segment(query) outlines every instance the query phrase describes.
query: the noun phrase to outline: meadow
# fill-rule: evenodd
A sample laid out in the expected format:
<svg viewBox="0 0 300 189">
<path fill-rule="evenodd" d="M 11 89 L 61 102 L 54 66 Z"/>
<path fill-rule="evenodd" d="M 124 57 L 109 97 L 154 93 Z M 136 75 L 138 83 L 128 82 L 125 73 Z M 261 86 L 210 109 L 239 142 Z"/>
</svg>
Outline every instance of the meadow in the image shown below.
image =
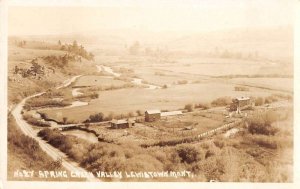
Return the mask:
<svg viewBox="0 0 300 189">
<path fill-rule="evenodd" d="M 234 91 L 234 85 L 221 83 L 211 82 L 207 83 L 200 83 L 180 85 L 176 85 L 166 89 L 157 89 L 153 90 L 141 88 L 136 88 L 122 89 L 111 91 L 99 91 L 99 98 L 91 100 L 88 106 L 77 107 L 65 109 L 55 109 L 55 111 L 49 110 L 41 110 L 42 113 L 46 113 L 49 117 L 57 120 L 63 118 L 61 117 L 66 117 L 77 122 L 81 122 L 87 119 L 89 115 L 101 112 L 107 115 L 111 112 L 115 114 L 126 114 L 129 112 L 135 112 L 138 110 L 145 111 L 149 109 L 174 110 L 183 109 L 186 104 L 191 103 L 208 103 L 220 97 L 228 96 L 233 98 L 237 96 L 260 96 L 264 97 L 269 95 L 271 93 L 265 90 L 252 88 L 248 91 Z M 55 115 L 63 115 L 59 118 Z M 76 112 L 82 112 L 79 114 Z"/>
<path fill-rule="evenodd" d="M 113 79 L 112 77 L 102 76 L 86 75 L 81 77 L 74 83 L 73 87 L 78 87 L 95 86 L 108 87 L 113 86 L 117 87 L 126 84 L 126 82 L 119 80 Z"/>
</svg>

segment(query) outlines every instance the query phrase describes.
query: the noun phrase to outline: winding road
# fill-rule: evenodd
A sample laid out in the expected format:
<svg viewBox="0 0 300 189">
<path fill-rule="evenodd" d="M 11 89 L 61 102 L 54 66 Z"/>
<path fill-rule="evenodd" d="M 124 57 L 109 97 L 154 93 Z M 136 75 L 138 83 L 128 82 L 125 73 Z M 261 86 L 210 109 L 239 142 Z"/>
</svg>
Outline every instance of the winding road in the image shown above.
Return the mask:
<svg viewBox="0 0 300 189">
<path fill-rule="evenodd" d="M 15 119 L 17 124 L 24 134 L 30 137 L 31 137 L 37 141 L 42 149 L 44 151 L 54 160 L 62 159 L 62 166 L 71 172 L 89 172 L 79 166 L 76 162 L 70 160 L 67 156 L 67 155 L 62 152 L 49 144 L 48 143 L 37 136 L 37 131 L 36 131 L 23 119 L 22 115 L 22 111 L 26 101 L 31 98 L 39 96 L 45 93 L 46 92 L 42 92 L 25 98 L 13 109 L 12 114 Z M 78 78 L 82 76 L 80 75 L 76 76 L 75 76 L 70 79 L 66 80 L 62 85 L 57 87 L 56 89 L 58 89 L 63 88 L 68 86 Z M 100 181 L 100 180 L 94 177 L 87 177 L 87 181 Z"/>
</svg>

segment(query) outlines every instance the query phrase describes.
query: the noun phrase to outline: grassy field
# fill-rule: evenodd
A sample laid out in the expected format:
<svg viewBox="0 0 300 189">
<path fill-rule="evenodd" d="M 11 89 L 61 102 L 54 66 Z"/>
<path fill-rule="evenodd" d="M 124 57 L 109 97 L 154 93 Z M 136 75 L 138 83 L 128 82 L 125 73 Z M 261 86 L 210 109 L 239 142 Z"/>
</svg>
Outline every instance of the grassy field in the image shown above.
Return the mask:
<svg viewBox="0 0 300 189">
<path fill-rule="evenodd" d="M 234 79 L 229 79 L 229 82 L 234 82 L 236 83 L 248 85 L 261 87 L 279 90 L 281 90 L 293 92 L 293 78 L 232 78 Z"/>
<path fill-rule="evenodd" d="M 116 80 L 110 77 L 101 76 L 97 76 L 90 75 L 86 76 L 83 76 L 81 77 L 75 82 L 74 87 L 87 86 L 100 86 L 104 87 L 115 86 L 121 86 L 127 83 L 125 82 L 120 80 Z"/>
<path fill-rule="evenodd" d="M 241 74 L 245 75 L 260 74 L 293 74 L 293 68 L 291 64 L 286 64 L 278 62 L 265 61 L 243 60 L 239 59 L 205 58 L 201 57 L 191 58 L 185 57 L 176 59 L 176 62 L 170 63 L 166 62 L 162 62 L 154 63 L 150 61 L 143 61 L 128 63 L 124 64 L 128 67 L 132 68 L 137 73 L 146 73 L 153 69 L 172 72 L 175 74 L 178 73 L 192 74 L 196 75 L 217 76 L 230 75 Z M 113 66 L 116 64 L 110 64 Z"/>
<path fill-rule="evenodd" d="M 91 100 L 88 106 L 70 108 L 66 109 L 57 109 L 54 111 L 49 110 L 41 111 L 47 114 L 50 118 L 59 119 L 66 117 L 77 122 L 86 120 L 91 114 L 102 112 L 107 115 L 111 112 L 118 114 L 124 114 L 138 110 L 144 111 L 148 109 L 176 110 L 181 109 L 188 103 L 208 103 L 217 98 L 225 96 L 235 97 L 238 96 L 267 96 L 271 93 L 262 89 L 251 89 L 248 91 L 234 91 L 234 85 L 211 82 L 212 83 L 203 83 L 180 85 L 176 85 L 170 88 L 153 90 L 134 88 L 111 91 L 103 91 L 99 92 L 99 99 Z M 82 112 L 79 115 L 78 112 Z M 62 115 L 58 117 L 57 115 Z"/>
</svg>

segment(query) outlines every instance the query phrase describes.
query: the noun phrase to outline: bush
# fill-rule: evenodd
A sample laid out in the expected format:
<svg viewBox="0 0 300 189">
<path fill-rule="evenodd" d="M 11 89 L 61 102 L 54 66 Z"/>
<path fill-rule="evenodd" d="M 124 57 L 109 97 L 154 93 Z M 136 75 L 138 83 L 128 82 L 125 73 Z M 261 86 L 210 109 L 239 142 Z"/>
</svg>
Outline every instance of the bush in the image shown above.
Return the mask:
<svg viewBox="0 0 300 189">
<path fill-rule="evenodd" d="M 231 97 L 221 97 L 219 98 L 218 98 L 212 101 L 211 104 L 211 105 L 216 106 L 226 106 L 231 104 L 232 102 L 232 101 Z"/>
<path fill-rule="evenodd" d="M 193 105 L 194 104 L 186 104 L 184 108 L 186 110 L 189 112 L 192 112 L 194 108 Z"/>
<path fill-rule="evenodd" d="M 273 135 L 278 132 L 278 129 L 272 126 L 272 123 L 276 120 L 278 116 L 275 112 L 269 111 L 269 112 L 261 114 L 262 115 L 257 114 L 255 115 L 251 118 L 247 120 L 248 126 L 248 131 L 252 134 L 258 134 L 269 135 Z"/>
<path fill-rule="evenodd" d="M 260 106 L 264 104 L 265 102 L 264 98 L 260 97 L 259 97 L 255 99 L 255 106 Z"/>
<path fill-rule="evenodd" d="M 181 160 L 182 163 L 186 163 L 190 164 L 195 162 L 199 162 L 197 161 L 201 160 L 201 155 L 200 153 L 195 147 L 191 146 L 183 145 L 185 146 L 181 146 L 176 149 L 176 151 Z"/>
<path fill-rule="evenodd" d="M 265 98 L 265 103 L 269 104 L 270 103 L 278 101 L 278 98 L 276 96 L 272 95 Z"/>
<path fill-rule="evenodd" d="M 143 114 L 144 113 L 140 110 L 137 110 L 136 112 L 138 116 L 142 116 Z"/>
<path fill-rule="evenodd" d="M 100 122 L 104 120 L 104 114 L 102 113 L 99 113 L 91 115 L 88 117 L 90 118 L 83 122 L 87 123 L 96 122 Z"/>
<path fill-rule="evenodd" d="M 249 88 L 241 86 L 235 86 L 234 90 L 237 91 L 249 91 Z"/>
<path fill-rule="evenodd" d="M 178 83 L 177 84 L 181 85 L 186 84 L 189 82 L 186 80 L 180 80 L 176 82 Z"/>
<path fill-rule="evenodd" d="M 276 138 L 268 136 L 262 135 L 254 135 L 250 137 L 250 141 L 251 141 L 256 144 L 262 147 L 273 149 L 277 149 L 278 147 L 278 140 L 277 142 Z"/>
<path fill-rule="evenodd" d="M 197 103 L 199 104 L 195 104 L 194 107 L 195 108 L 200 108 L 205 110 L 210 108 L 210 105 L 206 103 L 205 104 L 203 103 Z"/>
<path fill-rule="evenodd" d="M 43 121 L 33 117 L 34 116 L 32 116 L 28 114 L 23 114 L 23 119 L 27 121 L 27 123 L 37 126 L 44 127 L 50 127 L 50 123 L 46 122 Z"/>
<path fill-rule="evenodd" d="M 85 98 L 97 99 L 99 96 L 99 94 L 95 92 L 87 92 L 89 93 L 85 93 L 81 95 L 76 96 L 76 98 L 80 99 Z"/>
</svg>

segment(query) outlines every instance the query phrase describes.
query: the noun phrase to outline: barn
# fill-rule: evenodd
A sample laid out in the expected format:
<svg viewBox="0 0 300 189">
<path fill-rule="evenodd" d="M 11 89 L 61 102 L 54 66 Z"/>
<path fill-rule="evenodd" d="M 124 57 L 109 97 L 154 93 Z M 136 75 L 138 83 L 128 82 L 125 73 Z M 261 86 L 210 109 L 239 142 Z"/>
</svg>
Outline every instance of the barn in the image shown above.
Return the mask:
<svg viewBox="0 0 300 189">
<path fill-rule="evenodd" d="M 161 111 L 159 110 L 148 110 L 146 111 L 145 112 L 145 121 L 148 122 L 152 122 L 160 119 L 161 117 Z"/>
<path fill-rule="evenodd" d="M 123 129 L 128 128 L 132 126 L 134 126 L 135 122 L 136 121 L 130 120 L 126 120 L 122 119 L 124 120 L 119 120 L 113 119 L 111 122 L 111 128 L 114 129 Z"/>
</svg>

